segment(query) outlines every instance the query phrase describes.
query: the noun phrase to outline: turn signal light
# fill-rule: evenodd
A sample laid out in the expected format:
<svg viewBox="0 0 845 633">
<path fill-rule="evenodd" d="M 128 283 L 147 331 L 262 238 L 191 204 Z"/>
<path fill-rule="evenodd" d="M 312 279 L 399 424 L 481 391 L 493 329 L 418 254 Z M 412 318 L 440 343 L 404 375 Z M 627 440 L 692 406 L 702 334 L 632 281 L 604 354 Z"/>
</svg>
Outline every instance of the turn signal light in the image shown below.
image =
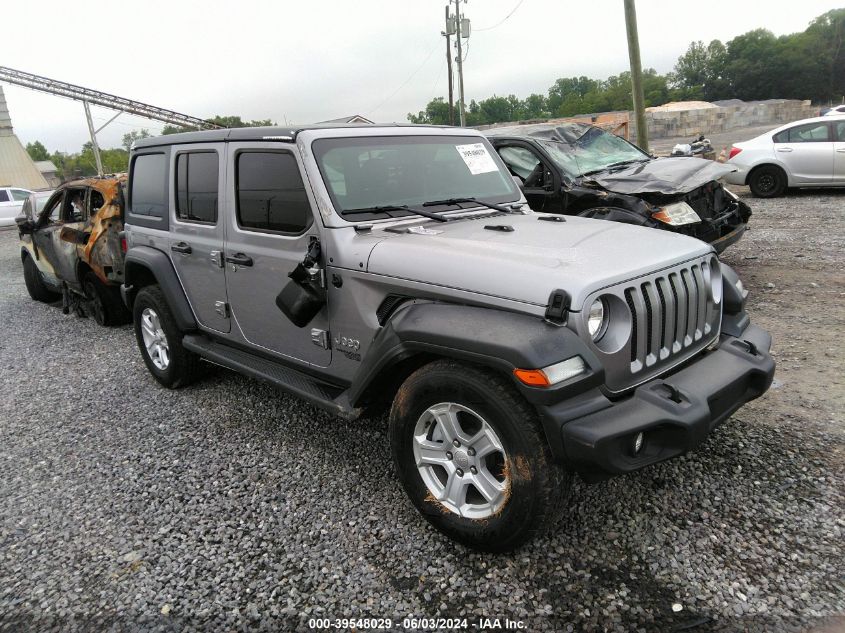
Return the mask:
<svg viewBox="0 0 845 633">
<path fill-rule="evenodd" d="M 586 373 L 587 366 L 583 359 L 579 356 L 575 356 L 561 362 L 539 369 L 514 369 L 513 372 L 516 378 L 526 385 L 534 387 L 548 387 L 556 385 L 581 374 Z"/>
<path fill-rule="evenodd" d="M 736 147 L 732 147 L 729 153 L 728 161 L 734 157 L 739 154 L 742 150 L 741 148 Z"/>
<path fill-rule="evenodd" d="M 513 373 L 521 382 L 529 386 L 542 387 L 547 387 L 551 385 L 549 380 L 542 370 L 514 369 Z"/>
</svg>

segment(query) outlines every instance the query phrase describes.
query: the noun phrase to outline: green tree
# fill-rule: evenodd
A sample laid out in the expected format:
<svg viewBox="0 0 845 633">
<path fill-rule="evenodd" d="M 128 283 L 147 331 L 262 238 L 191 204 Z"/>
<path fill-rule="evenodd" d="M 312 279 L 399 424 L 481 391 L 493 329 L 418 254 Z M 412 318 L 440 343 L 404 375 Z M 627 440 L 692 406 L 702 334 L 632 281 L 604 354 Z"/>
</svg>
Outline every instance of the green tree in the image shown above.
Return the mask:
<svg viewBox="0 0 845 633">
<path fill-rule="evenodd" d="M 130 150 L 132 145 L 138 140 L 151 137 L 151 133 L 146 129 L 139 130 L 133 130 L 124 135 L 122 141 L 122 145 L 127 152 Z"/>
<path fill-rule="evenodd" d="M 36 141 L 28 143 L 26 146 L 26 150 L 33 161 L 42 161 L 51 159 L 46 147 L 41 142 L 36 140 Z"/>
<path fill-rule="evenodd" d="M 449 125 L 449 107 L 443 97 L 437 97 L 429 102 L 424 110 L 417 114 L 409 113 L 407 116 L 408 121 L 415 124 Z M 457 107 L 454 115 L 457 117 Z"/>
</svg>

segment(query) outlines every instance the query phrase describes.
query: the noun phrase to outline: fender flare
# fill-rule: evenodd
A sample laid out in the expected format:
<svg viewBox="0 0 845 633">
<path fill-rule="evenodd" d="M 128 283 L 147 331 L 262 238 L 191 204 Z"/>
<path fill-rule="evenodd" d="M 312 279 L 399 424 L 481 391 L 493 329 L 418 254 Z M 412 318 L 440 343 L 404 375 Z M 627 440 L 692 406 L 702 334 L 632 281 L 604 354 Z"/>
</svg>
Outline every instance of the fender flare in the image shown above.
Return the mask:
<svg viewBox="0 0 845 633">
<path fill-rule="evenodd" d="M 125 257 L 124 270 L 124 283 L 121 289 L 121 293 L 127 306 L 131 311 L 135 296 L 140 288 L 149 284 L 150 275 L 160 287 L 166 299 L 178 326 L 183 331 L 197 330 L 197 322 L 181 283 L 167 254 L 157 249 L 147 246 L 136 246 L 129 249 Z"/>
<path fill-rule="evenodd" d="M 349 389 L 350 400 L 353 404 L 360 401 L 367 389 L 380 374 L 402 361 L 417 355 L 463 360 L 506 373 L 529 401 L 535 404 L 550 404 L 604 383 L 604 370 L 597 357 L 571 329 L 548 323 L 541 317 L 488 308 L 445 303 L 409 303 L 398 309 L 375 337 Z M 543 368 L 579 354 L 588 366 L 587 372 L 578 380 L 556 388 L 527 387 L 512 375 L 515 368 L 534 369 Z"/>
</svg>

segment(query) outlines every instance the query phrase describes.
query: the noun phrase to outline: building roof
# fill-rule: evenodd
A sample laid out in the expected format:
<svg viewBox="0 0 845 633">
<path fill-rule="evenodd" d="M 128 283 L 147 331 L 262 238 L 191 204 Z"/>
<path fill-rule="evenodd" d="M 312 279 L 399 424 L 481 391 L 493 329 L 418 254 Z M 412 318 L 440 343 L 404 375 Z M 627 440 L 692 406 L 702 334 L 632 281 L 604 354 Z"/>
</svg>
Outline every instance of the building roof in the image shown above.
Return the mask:
<svg viewBox="0 0 845 633">
<path fill-rule="evenodd" d="M 336 123 L 359 124 L 374 124 L 374 122 L 360 115 L 353 115 L 351 116 L 343 117 L 335 119 L 324 121 L 318 123 Z"/>
<path fill-rule="evenodd" d="M 57 172 L 58 170 L 57 166 L 53 162 L 49 160 L 42 161 L 34 161 L 35 166 L 41 173 L 50 172 Z"/>
<path fill-rule="evenodd" d="M 11 186 L 34 190 L 48 189 L 49 185 L 28 154 L 14 133 L 10 116 L 3 92 L 0 86 L 0 186 Z"/>
</svg>

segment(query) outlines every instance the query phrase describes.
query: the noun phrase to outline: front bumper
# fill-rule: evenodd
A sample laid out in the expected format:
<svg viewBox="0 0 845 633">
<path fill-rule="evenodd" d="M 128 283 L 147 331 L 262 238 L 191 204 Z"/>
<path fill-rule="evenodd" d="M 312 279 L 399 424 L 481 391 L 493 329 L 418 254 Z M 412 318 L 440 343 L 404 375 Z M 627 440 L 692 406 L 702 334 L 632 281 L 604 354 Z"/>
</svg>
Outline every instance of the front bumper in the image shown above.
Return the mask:
<svg viewBox="0 0 845 633">
<path fill-rule="evenodd" d="M 684 453 L 701 444 L 713 429 L 747 402 L 760 396 L 770 387 L 774 375 L 775 364 L 769 353 L 771 339 L 769 333 L 751 324 L 740 337 L 722 336 L 718 348 L 702 355 L 679 371 L 641 385 L 630 395 L 614 402 L 599 393 L 583 394 L 583 398 L 548 407 L 541 411 L 548 431 L 551 422 L 559 430 L 565 464 L 589 480 L 600 480 L 612 475 L 630 472 Z M 635 454 L 633 447 L 635 436 L 641 432 L 644 438 L 642 449 Z"/>
<path fill-rule="evenodd" d="M 744 234 L 747 228 L 747 224 L 743 222 L 737 225 L 727 234 L 710 242 L 711 246 L 713 246 L 717 253 L 721 254 L 727 247 L 739 241 Z"/>
</svg>

